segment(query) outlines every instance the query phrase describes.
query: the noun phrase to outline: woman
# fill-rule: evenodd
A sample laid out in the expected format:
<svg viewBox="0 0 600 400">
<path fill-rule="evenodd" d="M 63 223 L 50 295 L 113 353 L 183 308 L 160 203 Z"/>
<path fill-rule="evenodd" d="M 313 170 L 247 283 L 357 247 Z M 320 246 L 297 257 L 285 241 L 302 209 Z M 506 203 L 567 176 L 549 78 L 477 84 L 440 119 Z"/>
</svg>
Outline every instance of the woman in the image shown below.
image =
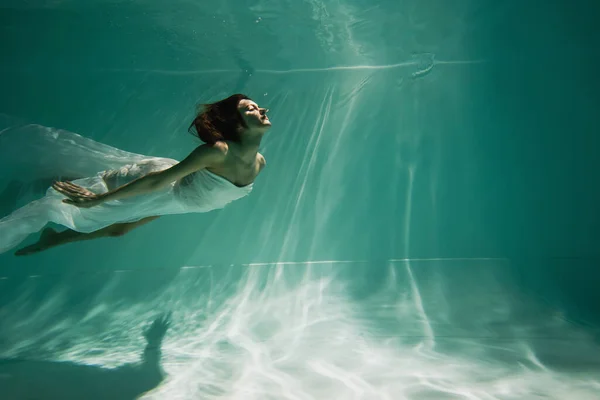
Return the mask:
<svg viewBox="0 0 600 400">
<path fill-rule="evenodd" d="M 30 234 L 39 231 L 49 222 L 65 226 L 67 230 L 58 232 L 50 228 L 44 229 L 38 242 L 17 251 L 15 255 L 26 255 L 67 243 L 110 236 L 120 236 L 163 215 L 208 211 L 220 208 L 250 193 L 254 181 L 265 165 L 265 160 L 258 151 L 263 136 L 271 126 L 265 110 L 245 95 L 235 94 L 223 100 L 204 106 L 189 127 L 205 144 L 199 146 L 181 162 L 172 159 L 146 156 L 130 153 L 86 139 L 73 133 L 36 127 L 38 136 L 36 143 L 43 140 L 46 149 L 52 148 L 56 166 L 62 164 L 61 175 L 68 176 L 74 174 L 73 165 L 82 164 L 79 172 L 101 164 L 104 168 L 96 167 L 94 176 L 69 181 L 55 182 L 43 198 L 32 202 L 0 220 L 0 254 L 16 246 Z M 2 131 L 0 142 L 9 135 Z M 11 145 L 1 145 L 7 150 Z"/>
</svg>

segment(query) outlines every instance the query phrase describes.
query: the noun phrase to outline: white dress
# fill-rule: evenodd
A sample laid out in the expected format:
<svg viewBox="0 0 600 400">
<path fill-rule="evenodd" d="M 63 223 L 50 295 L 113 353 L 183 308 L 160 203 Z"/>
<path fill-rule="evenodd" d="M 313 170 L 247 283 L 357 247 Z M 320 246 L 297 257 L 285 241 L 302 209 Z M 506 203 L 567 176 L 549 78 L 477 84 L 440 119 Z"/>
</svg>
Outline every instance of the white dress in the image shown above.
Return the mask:
<svg viewBox="0 0 600 400">
<path fill-rule="evenodd" d="M 49 221 L 76 231 L 88 233 L 116 223 L 136 221 L 146 217 L 173 214 L 204 212 L 222 208 L 231 202 L 246 196 L 251 192 L 253 185 L 239 187 L 206 169 L 195 172 L 159 191 L 108 202 L 89 208 L 81 208 L 61 202 L 66 197 L 49 187 L 44 197 L 26 204 L 0 220 L 0 254 L 20 244 L 28 235 L 40 231 Z M 147 156 L 128 152 L 100 143 L 71 132 L 35 125 L 7 128 L 0 132 L 0 167 L 3 175 L 15 176 L 20 180 L 31 180 L 58 176 L 69 177 L 83 177 L 72 182 L 95 193 L 103 193 L 153 171 L 163 170 L 177 163 L 174 159 Z"/>
</svg>

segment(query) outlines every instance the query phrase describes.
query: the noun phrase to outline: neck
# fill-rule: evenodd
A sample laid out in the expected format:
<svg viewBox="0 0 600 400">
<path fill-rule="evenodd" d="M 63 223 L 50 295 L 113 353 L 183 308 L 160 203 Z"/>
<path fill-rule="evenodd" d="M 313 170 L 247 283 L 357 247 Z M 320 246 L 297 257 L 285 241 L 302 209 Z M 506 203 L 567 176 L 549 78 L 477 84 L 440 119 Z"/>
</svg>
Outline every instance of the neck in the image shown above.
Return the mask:
<svg viewBox="0 0 600 400">
<path fill-rule="evenodd" d="M 258 152 L 261 143 L 262 135 L 251 135 L 247 133 L 239 140 L 240 157 L 245 160 L 250 161 L 254 160 Z"/>
</svg>

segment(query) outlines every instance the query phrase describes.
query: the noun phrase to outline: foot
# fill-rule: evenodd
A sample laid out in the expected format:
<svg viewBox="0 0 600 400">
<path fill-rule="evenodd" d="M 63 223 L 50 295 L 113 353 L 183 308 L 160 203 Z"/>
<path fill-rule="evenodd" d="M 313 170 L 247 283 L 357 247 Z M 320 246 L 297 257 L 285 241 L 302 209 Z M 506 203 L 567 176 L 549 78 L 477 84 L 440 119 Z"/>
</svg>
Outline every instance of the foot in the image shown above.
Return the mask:
<svg viewBox="0 0 600 400">
<path fill-rule="evenodd" d="M 45 228 L 42 232 L 39 239 L 37 243 L 25 247 L 15 252 L 15 255 L 18 256 L 28 255 L 46 250 L 54 244 L 54 240 L 58 232 L 51 228 Z"/>
</svg>

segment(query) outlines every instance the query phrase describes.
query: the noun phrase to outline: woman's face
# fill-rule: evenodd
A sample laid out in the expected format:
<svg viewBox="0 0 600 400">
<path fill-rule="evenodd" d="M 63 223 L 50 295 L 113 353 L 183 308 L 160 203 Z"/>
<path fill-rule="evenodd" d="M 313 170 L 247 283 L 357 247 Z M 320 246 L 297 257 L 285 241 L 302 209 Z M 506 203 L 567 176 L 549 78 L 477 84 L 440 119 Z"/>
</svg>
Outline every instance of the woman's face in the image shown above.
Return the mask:
<svg viewBox="0 0 600 400">
<path fill-rule="evenodd" d="M 268 110 L 259 107 L 254 101 L 247 99 L 242 99 L 238 105 L 238 109 L 244 121 L 249 129 L 254 130 L 266 130 L 271 127 L 271 123 L 266 114 Z"/>
</svg>

